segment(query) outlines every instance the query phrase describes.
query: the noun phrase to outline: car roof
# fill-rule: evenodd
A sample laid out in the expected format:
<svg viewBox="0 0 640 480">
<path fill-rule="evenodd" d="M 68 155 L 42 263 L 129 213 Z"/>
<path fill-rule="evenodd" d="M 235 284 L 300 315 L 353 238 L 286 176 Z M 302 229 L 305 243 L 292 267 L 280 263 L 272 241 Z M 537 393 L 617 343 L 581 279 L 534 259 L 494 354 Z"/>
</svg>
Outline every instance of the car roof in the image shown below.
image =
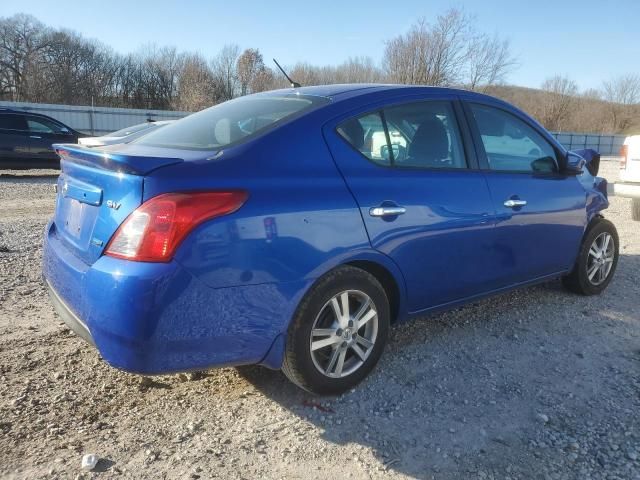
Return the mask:
<svg viewBox="0 0 640 480">
<path fill-rule="evenodd" d="M 0 107 L 0 113 L 6 113 L 19 114 L 35 116 L 42 117 L 53 120 L 59 123 L 63 123 L 61 121 L 49 116 L 45 114 L 30 111 L 26 110 L 18 110 L 7 107 Z"/>
<path fill-rule="evenodd" d="M 299 87 L 295 88 L 289 88 L 269 91 L 257 95 L 280 95 L 285 94 L 289 95 L 294 94 L 319 96 L 327 98 L 333 101 L 339 101 L 382 92 L 389 94 L 424 94 L 428 93 L 450 95 L 463 95 L 468 98 L 481 98 L 505 104 L 506 103 L 494 97 L 476 92 L 461 89 L 444 87 L 417 85 L 361 83 L 362 84 L 337 84 Z"/>
<path fill-rule="evenodd" d="M 45 119 L 51 120 L 59 124 L 60 124 L 69 129 L 75 131 L 74 129 L 70 127 L 62 121 L 48 115 L 31 111 L 25 110 L 19 110 L 13 109 L 9 107 L 0 107 L 0 113 L 4 113 L 17 114 L 27 115 L 44 118 Z"/>
</svg>

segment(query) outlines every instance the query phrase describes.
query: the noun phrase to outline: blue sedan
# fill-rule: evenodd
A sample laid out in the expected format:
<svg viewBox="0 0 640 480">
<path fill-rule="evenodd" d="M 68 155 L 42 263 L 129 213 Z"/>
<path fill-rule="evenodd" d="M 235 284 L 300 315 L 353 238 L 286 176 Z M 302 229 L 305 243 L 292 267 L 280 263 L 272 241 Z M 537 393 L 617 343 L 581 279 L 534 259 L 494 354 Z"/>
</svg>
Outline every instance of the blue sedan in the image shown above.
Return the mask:
<svg viewBox="0 0 640 480">
<path fill-rule="evenodd" d="M 561 276 L 567 289 L 585 295 L 598 294 L 611 282 L 618 258 L 619 242 L 615 227 L 600 214 L 607 207 L 606 180 L 596 176 L 599 158 L 593 151 L 568 152 L 532 118 L 507 103 L 485 95 L 451 89 L 381 85 L 334 85 L 281 90 L 237 98 L 177 121 L 128 144 L 92 149 L 76 145 L 55 145 L 63 168 L 57 184 L 56 211 L 45 232 L 43 274 L 57 312 L 76 333 L 97 347 L 104 359 L 114 367 L 141 374 L 157 374 L 254 363 L 281 370 L 297 385 L 317 394 L 335 394 L 353 387 L 372 370 L 382 354 L 392 323 Z"/>
</svg>

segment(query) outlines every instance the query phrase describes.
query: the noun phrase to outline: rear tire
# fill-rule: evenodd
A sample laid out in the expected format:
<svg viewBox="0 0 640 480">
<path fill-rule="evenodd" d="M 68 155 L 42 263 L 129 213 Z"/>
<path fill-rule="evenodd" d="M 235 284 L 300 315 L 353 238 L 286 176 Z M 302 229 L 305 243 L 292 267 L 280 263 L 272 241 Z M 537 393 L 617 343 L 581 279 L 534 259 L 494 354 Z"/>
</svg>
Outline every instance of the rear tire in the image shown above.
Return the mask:
<svg viewBox="0 0 640 480">
<path fill-rule="evenodd" d="M 636 198 L 632 199 L 632 219 L 635 221 L 640 221 L 640 199 Z"/>
<path fill-rule="evenodd" d="M 340 394 L 353 387 L 366 377 L 376 365 L 386 344 L 390 321 L 389 304 L 384 288 L 374 276 L 364 270 L 350 266 L 344 266 L 333 270 L 317 281 L 301 302 L 295 314 L 289 329 L 282 371 L 293 383 L 314 394 Z"/>
<path fill-rule="evenodd" d="M 619 255 L 619 239 L 616 228 L 610 221 L 603 219 L 595 219 L 585 234 L 574 268 L 570 273 L 562 279 L 564 286 L 572 292 L 584 295 L 595 295 L 604 291 L 612 279 L 616 269 Z"/>
</svg>

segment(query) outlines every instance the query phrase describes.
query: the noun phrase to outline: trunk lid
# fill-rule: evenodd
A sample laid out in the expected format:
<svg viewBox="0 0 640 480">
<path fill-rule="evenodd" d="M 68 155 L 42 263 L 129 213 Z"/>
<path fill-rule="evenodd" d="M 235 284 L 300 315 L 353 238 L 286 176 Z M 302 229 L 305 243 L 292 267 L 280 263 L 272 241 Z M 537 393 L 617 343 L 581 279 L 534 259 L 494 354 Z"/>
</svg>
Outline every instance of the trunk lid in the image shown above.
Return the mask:
<svg viewBox="0 0 640 480">
<path fill-rule="evenodd" d="M 180 158 L 153 157 L 112 152 L 105 149 L 96 150 L 76 145 L 53 145 L 61 160 L 61 172 L 57 186 L 56 208 L 54 218 L 56 233 L 61 240 L 71 251 L 88 264 L 92 264 L 101 256 L 106 245 L 121 223 L 142 203 L 143 195 L 144 175 L 155 169 L 181 162 Z"/>
</svg>

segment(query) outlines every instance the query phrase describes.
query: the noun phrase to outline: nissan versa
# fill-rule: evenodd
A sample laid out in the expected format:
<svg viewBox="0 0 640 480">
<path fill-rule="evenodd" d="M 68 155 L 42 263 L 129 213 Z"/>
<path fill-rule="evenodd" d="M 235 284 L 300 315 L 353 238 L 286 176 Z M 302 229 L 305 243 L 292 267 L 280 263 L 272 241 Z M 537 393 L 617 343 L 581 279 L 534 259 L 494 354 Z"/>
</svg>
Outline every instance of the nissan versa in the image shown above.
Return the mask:
<svg viewBox="0 0 640 480">
<path fill-rule="evenodd" d="M 55 308 L 73 330 L 96 346 L 109 365 L 144 375 L 253 363 L 281 369 L 296 384 L 314 393 L 339 393 L 361 381 L 380 359 L 392 323 L 514 288 L 560 277 L 569 290 L 590 296 L 605 290 L 617 266 L 619 243 L 615 227 L 600 214 L 608 205 L 605 179 L 596 176 L 599 158 L 593 151 L 568 152 L 531 117 L 506 103 L 484 95 L 450 89 L 380 85 L 335 85 L 281 90 L 242 97 L 192 115 L 124 145 L 90 148 L 74 145 L 55 145 L 63 169 L 58 181 L 55 216 L 46 228 L 43 271 Z"/>
</svg>

